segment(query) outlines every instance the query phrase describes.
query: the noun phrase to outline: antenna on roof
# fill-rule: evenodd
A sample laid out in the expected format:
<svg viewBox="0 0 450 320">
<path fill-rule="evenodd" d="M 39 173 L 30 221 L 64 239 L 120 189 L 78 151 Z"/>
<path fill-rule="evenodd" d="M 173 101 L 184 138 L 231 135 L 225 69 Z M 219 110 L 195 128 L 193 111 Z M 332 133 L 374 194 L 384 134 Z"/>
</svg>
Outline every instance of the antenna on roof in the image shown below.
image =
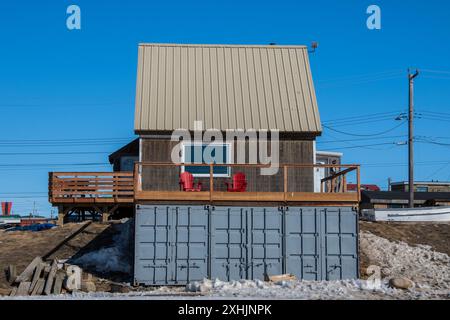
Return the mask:
<svg viewBox="0 0 450 320">
<path fill-rule="evenodd" d="M 314 41 L 313 41 L 310 46 L 310 49 L 307 51 L 310 53 L 314 53 L 318 47 L 318 42 Z"/>
</svg>

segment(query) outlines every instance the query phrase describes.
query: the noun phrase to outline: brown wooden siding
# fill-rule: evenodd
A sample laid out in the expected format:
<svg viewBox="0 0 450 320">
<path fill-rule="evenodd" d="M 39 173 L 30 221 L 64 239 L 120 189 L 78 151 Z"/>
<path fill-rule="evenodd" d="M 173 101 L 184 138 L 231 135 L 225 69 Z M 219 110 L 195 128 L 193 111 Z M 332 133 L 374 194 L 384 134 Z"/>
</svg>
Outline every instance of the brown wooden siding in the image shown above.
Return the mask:
<svg viewBox="0 0 450 320">
<path fill-rule="evenodd" d="M 172 191 L 179 190 L 179 186 L 178 182 L 180 170 L 179 168 L 165 167 L 144 167 L 142 174 L 142 190 L 157 191 L 155 190 Z M 287 164 L 313 163 L 313 140 L 281 140 L 279 143 L 279 162 Z M 277 174 L 269 176 L 261 176 L 259 168 L 243 168 L 233 168 L 231 173 L 240 171 L 246 174 L 248 184 L 247 191 L 257 191 L 261 192 L 266 191 L 279 192 L 283 191 L 283 171 L 281 167 Z M 142 143 L 142 162 L 171 162 L 171 156 L 172 148 L 178 143 L 168 140 L 159 140 L 143 138 Z M 314 192 L 314 172 L 312 168 L 296 168 L 290 170 L 288 176 L 288 191 L 305 192 Z M 215 177 L 214 182 L 214 189 L 226 191 L 225 181 L 230 181 L 230 178 Z M 209 190 L 209 178 L 196 178 L 195 180 L 201 182 L 203 190 Z M 236 142 L 233 148 L 234 158 L 236 162 Z M 246 162 L 248 159 L 248 144 L 246 147 Z M 268 143 L 268 148 L 270 151 L 270 146 Z"/>
</svg>

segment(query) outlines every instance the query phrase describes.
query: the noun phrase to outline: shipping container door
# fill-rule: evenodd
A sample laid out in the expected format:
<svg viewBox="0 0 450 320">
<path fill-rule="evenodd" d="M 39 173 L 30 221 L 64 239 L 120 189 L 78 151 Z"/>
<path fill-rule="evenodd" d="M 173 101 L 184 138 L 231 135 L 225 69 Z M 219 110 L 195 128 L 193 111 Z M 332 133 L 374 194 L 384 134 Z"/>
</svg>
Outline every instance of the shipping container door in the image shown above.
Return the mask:
<svg viewBox="0 0 450 320">
<path fill-rule="evenodd" d="M 349 279 L 358 277 L 358 253 L 357 244 L 358 240 L 357 233 L 357 222 L 358 220 L 357 213 L 350 208 L 322 208 L 322 235 L 323 251 L 322 258 L 324 269 L 323 279 L 328 280 Z"/>
<path fill-rule="evenodd" d="M 248 279 L 264 279 L 266 275 L 275 275 L 283 273 L 283 267 L 282 236 L 283 230 L 282 223 L 282 211 L 275 207 L 262 208 L 256 207 L 247 209 L 247 228 L 249 236 L 247 239 L 246 247 L 249 253 L 247 264 L 248 275 Z"/>
<path fill-rule="evenodd" d="M 136 211 L 135 246 L 135 282 L 150 285 L 185 284 L 191 281 L 200 280 L 207 277 L 208 229 L 208 211 L 202 206 L 153 206 L 139 205 Z"/>
<path fill-rule="evenodd" d="M 172 254 L 170 250 L 169 242 L 171 237 L 170 233 L 171 231 L 170 225 L 171 211 L 171 207 L 163 207 L 141 206 L 136 210 L 135 245 L 135 279 L 137 283 L 141 283 L 149 285 L 163 285 L 171 282 L 171 258 Z"/>
<path fill-rule="evenodd" d="M 215 207 L 211 209 L 211 278 L 214 279 L 216 278 L 227 281 L 246 278 L 247 253 L 245 245 L 247 236 L 246 229 L 246 208 L 232 207 Z"/>
<path fill-rule="evenodd" d="M 294 274 L 298 279 L 311 280 L 319 280 L 321 276 L 320 249 L 320 212 L 314 208 L 309 208 L 289 207 L 285 213 L 286 251 L 285 255 L 286 259 L 286 273 Z"/>
<path fill-rule="evenodd" d="M 207 278 L 208 232 L 208 211 L 202 206 L 182 206 L 173 208 L 172 215 L 174 229 L 172 233 L 172 238 L 170 242 L 174 259 L 173 280 L 175 284 L 185 284 L 191 281 L 198 281 Z"/>
</svg>

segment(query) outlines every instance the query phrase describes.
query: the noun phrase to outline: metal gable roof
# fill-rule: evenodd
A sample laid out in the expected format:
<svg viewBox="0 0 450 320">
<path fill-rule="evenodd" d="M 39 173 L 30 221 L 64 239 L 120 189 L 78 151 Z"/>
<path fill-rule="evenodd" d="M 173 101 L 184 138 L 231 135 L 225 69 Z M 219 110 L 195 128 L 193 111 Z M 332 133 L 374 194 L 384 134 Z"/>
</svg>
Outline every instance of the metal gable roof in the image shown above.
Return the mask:
<svg viewBox="0 0 450 320">
<path fill-rule="evenodd" d="M 304 132 L 321 133 L 321 126 L 314 88 L 309 64 L 307 48 L 303 46 L 203 45 L 139 44 L 135 115 L 135 132 L 175 130 L 179 128 L 194 129 L 194 121 L 202 120 L 204 129 L 212 128 L 221 130 L 232 129 L 277 129 L 283 132 Z"/>
</svg>

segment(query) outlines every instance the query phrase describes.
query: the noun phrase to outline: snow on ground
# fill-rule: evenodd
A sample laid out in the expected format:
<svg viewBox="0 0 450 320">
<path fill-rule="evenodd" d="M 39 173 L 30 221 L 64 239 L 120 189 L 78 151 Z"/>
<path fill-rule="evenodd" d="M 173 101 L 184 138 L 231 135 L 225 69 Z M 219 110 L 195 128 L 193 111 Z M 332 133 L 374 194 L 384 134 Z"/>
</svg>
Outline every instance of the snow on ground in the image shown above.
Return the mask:
<svg viewBox="0 0 450 320">
<path fill-rule="evenodd" d="M 106 293 L 102 292 L 86 293 L 77 292 L 70 295 L 48 296 L 36 297 L 38 299 L 137 299 L 141 300 L 150 299 L 325 299 L 450 299 L 450 257 L 446 254 L 435 252 L 429 246 L 417 246 L 413 247 L 403 242 L 393 242 L 363 231 L 360 238 L 360 249 L 365 252 L 372 263 L 380 268 L 382 277 L 379 281 L 365 280 L 317 281 L 282 281 L 275 283 L 271 283 L 258 280 L 253 281 L 245 280 L 226 282 L 218 280 L 205 280 L 191 283 L 184 287 L 164 287 L 148 288 L 144 291 L 135 291 L 127 293 Z M 407 277 L 415 282 L 415 286 L 409 290 L 394 289 L 389 286 L 390 277 Z M 99 262 L 105 263 L 104 256 L 106 252 L 90 257 L 89 261 L 96 261 L 97 257 Z M 29 299 L 34 297 L 13 297 L 17 299 Z M 114 267 L 117 267 L 118 262 L 114 262 Z"/>
<path fill-rule="evenodd" d="M 131 266 L 128 258 L 127 257 L 127 251 L 129 250 L 130 228 L 131 223 L 130 223 L 129 219 L 122 219 L 121 223 L 115 225 L 119 233 L 113 238 L 114 242 L 112 246 L 100 249 L 100 250 L 89 252 L 77 258 L 70 261 L 70 263 L 82 266 L 94 266 L 97 271 L 102 273 L 113 272 L 120 272 L 127 273 L 131 272 Z"/>
<path fill-rule="evenodd" d="M 393 242 L 368 232 L 362 232 L 360 236 L 360 245 L 361 251 L 365 252 L 370 261 L 381 268 L 382 275 L 386 277 L 406 277 L 413 281 L 416 285 L 416 289 L 421 290 L 433 290 L 445 292 L 450 292 L 450 257 L 446 254 L 433 251 L 430 246 L 421 245 L 412 247 L 403 242 Z"/>
<path fill-rule="evenodd" d="M 123 293 L 107 293 L 103 292 L 85 293 L 78 292 L 69 295 L 24 297 L 11 297 L 15 299 L 44 299 L 71 300 L 75 299 L 86 300 L 120 300 L 197 299 L 213 300 L 218 299 L 263 299 L 272 300 L 276 299 L 321 300 L 347 300 L 351 299 L 362 300 L 395 299 L 450 299 L 450 294 L 436 291 L 430 292 L 422 292 L 415 290 L 399 290 L 388 287 L 387 282 L 382 283 L 379 288 L 373 289 L 368 281 L 364 280 L 324 281 L 290 281 L 275 283 L 269 283 L 257 280 L 255 281 L 245 280 L 226 282 L 218 280 L 209 280 L 205 280 L 189 284 L 186 288 L 166 287 L 160 287 L 154 290 Z"/>
</svg>

